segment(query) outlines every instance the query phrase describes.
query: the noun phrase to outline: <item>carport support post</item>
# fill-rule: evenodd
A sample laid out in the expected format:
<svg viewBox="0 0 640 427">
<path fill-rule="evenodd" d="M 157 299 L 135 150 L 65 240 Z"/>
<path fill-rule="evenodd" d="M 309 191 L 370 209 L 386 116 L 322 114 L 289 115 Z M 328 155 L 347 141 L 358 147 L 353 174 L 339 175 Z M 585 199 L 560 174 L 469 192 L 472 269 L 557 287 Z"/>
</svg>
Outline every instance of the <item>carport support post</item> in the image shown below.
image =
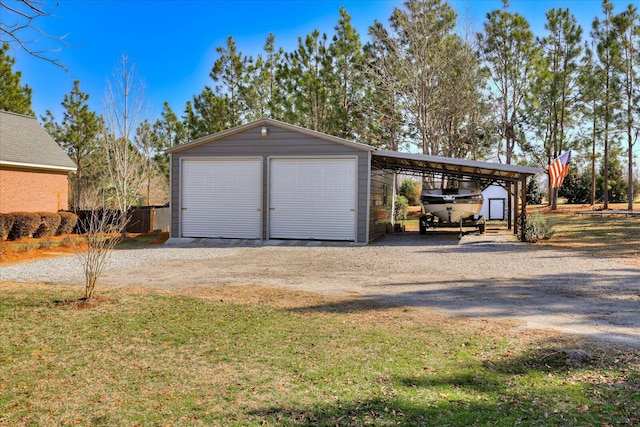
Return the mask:
<svg viewBox="0 0 640 427">
<path fill-rule="evenodd" d="M 527 198 L 526 190 L 527 188 L 526 183 L 527 175 L 523 174 L 521 179 L 522 181 L 521 185 L 522 201 L 522 211 L 520 217 L 520 224 L 521 236 L 520 240 L 524 242 L 524 234 L 526 218 L 527 212 L 526 214 Z"/>
<path fill-rule="evenodd" d="M 510 230 L 512 229 L 512 217 L 514 214 L 514 212 L 512 208 L 512 201 L 514 193 L 513 192 L 512 184 L 511 180 L 506 182 L 507 198 L 507 229 Z"/>
<path fill-rule="evenodd" d="M 517 235 L 518 231 L 518 217 L 517 213 L 519 209 L 518 185 L 518 184 L 517 180 L 516 182 L 515 180 L 513 183 L 513 189 L 514 189 L 513 193 L 514 207 L 513 211 L 515 216 L 514 221 L 513 231 L 514 235 Z"/>
</svg>

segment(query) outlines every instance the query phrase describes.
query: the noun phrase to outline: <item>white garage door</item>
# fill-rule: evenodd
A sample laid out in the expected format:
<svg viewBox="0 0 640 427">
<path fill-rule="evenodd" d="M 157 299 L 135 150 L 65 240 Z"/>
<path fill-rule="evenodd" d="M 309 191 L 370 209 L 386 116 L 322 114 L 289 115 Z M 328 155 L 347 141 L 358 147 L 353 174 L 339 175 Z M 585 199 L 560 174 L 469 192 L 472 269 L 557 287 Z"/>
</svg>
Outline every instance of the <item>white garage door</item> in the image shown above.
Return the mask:
<svg viewBox="0 0 640 427">
<path fill-rule="evenodd" d="M 223 159 L 189 160 L 185 159 L 182 163 L 181 178 L 181 236 L 186 237 L 234 238 L 260 239 L 262 227 L 262 159 Z"/>
<path fill-rule="evenodd" d="M 356 159 L 271 159 L 269 175 L 269 238 L 274 239 L 307 239 L 356 241 L 357 165 Z"/>
</svg>

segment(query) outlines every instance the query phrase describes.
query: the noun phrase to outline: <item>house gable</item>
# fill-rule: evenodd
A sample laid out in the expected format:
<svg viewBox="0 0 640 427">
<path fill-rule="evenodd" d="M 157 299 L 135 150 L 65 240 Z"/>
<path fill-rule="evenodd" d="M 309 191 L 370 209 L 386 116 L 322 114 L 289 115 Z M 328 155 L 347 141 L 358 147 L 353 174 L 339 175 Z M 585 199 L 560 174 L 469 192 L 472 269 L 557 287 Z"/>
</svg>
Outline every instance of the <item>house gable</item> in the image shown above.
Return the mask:
<svg viewBox="0 0 640 427">
<path fill-rule="evenodd" d="M 69 171 L 76 171 L 76 166 L 69 157 L 38 122 L 35 118 L 4 111 L 0 111 L 0 166 Z"/>
<path fill-rule="evenodd" d="M 76 170 L 75 164 L 51 137 L 35 118 L 4 111 L 0 111 L 0 212 L 5 213 L 19 211 L 44 211 L 53 212 L 68 209 L 68 173 Z"/>
</svg>

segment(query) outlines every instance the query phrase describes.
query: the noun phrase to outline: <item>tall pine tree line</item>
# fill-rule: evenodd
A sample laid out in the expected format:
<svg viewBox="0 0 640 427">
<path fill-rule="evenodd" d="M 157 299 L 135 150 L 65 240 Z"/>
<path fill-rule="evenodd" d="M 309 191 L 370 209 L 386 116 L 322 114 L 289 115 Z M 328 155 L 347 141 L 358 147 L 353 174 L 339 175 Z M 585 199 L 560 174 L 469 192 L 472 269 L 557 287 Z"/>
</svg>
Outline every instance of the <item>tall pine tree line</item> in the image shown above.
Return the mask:
<svg viewBox="0 0 640 427">
<path fill-rule="evenodd" d="M 369 27 L 366 42 L 352 24 L 347 9 L 341 8 L 332 35 L 315 30 L 298 38 L 297 47 L 289 53 L 278 47 L 273 33 L 267 36 L 262 51 L 255 56 L 244 55 L 232 36 L 218 50 L 210 71 L 211 81 L 178 111 L 165 102 L 160 119 L 142 124 L 145 133 L 153 132 L 151 158 L 158 172 L 168 174 L 167 157 L 161 152 L 166 148 L 260 118 L 267 117 L 386 149 L 420 152 L 426 154 L 535 165 L 544 168 L 560 153 L 572 148 L 575 172 L 589 176 L 593 204 L 598 196 L 607 206 L 614 187 L 618 201 L 621 187 L 608 179 L 622 179 L 608 168 L 626 169 L 624 196 L 632 207 L 634 156 L 640 120 L 640 60 L 640 36 L 638 12 L 632 4 L 622 11 L 614 11 L 612 2 L 605 0 L 590 28 L 581 28 L 569 9 L 547 10 L 544 33 L 535 38 L 525 17 L 511 11 L 508 0 L 504 0 L 503 7 L 487 14 L 478 38 L 463 37 L 457 27 L 458 17 L 449 3 L 441 0 L 408 0 L 394 10 L 385 22 L 375 22 Z M 100 116 L 82 109 L 88 96 L 80 91 L 78 82 L 62 102 L 67 112 L 60 123 L 49 114 L 42 118 L 49 130 L 81 167 L 86 155 L 76 141 L 88 139 L 86 147 L 101 143 L 87 131 Z M 31 115 L 30 89 L 20 83 L 20 74 L 11 70 L 14 64 L 4 46 L 0 56 L 1 108 Z M 85 169 L 80 167 L 74 197 L 81 199 Z M 550 190 L 549 199 L 555 207 L 558 195 Z M 74 119 L 84 122 L 83 126 L 70 126 Z"/>
</svg>

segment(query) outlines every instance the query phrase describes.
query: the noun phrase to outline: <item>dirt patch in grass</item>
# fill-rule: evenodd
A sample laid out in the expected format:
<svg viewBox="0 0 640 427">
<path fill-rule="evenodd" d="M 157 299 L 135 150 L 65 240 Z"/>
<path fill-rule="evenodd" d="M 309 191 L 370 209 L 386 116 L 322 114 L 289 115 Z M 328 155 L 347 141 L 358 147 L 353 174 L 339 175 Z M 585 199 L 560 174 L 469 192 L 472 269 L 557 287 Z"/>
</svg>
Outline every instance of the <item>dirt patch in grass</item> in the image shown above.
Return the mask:
<svg viewBox="0 0 640 427">
<path fill-rule="evenodd" d="M 97 295 L 89 299 L 83 297 L 79 298 L 74 298 L 58 300 L 54 300 L 51 306 L 58 307 L 69 307 L 79 309 L 88 309 L 95 308 L 112 301 L 111 299 L 102 295 Z"/>
</svg>

